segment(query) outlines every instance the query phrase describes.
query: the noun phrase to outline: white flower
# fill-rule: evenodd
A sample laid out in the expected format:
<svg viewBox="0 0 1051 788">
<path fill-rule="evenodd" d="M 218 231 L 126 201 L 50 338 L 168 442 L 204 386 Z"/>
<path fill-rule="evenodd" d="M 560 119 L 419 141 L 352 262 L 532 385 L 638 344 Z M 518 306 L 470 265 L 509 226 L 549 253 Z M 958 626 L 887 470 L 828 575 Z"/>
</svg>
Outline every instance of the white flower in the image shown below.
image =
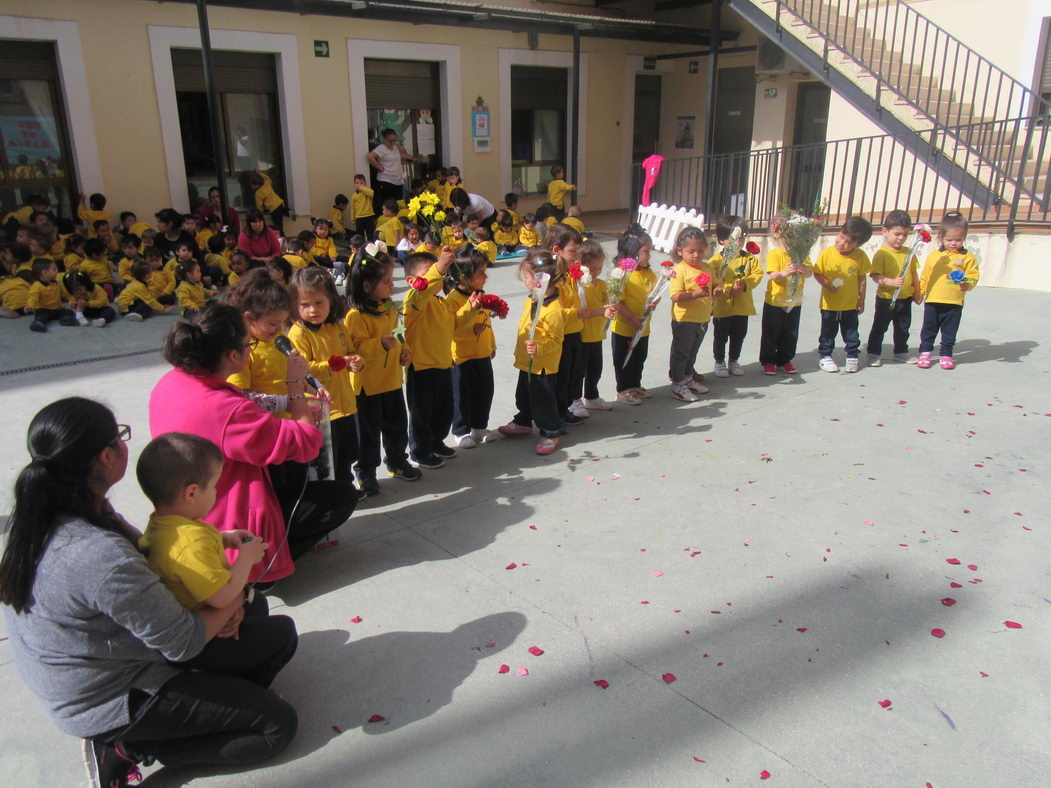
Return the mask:
<svg viewBox="0 0 1051 788">
<path fill-rule="evenodd" d="M 587 285 L 592 282 L 592 278 L 590 270 L 584 267 L 579 283 L 582 285 Z"/>
<path fill-rule="evenodd" d="M 838 288 L 843 286 L 845 281 L 841 278 L 837 278 L 832 282 L 833 286 Z"/>
<path fill-rule="evenodd" d="M 614 267 L 609 275 L 610 279 L 614 279 L 619 280 L 624 278 L 625 274 L 624 270 L 618 267 Z"/>
<path fill-rule="evenodd" d="M 731 234 L 730 239 L 735 241 L 740 239 L 742 233 L 740 226 L 735 226 Z"/>
</svg>

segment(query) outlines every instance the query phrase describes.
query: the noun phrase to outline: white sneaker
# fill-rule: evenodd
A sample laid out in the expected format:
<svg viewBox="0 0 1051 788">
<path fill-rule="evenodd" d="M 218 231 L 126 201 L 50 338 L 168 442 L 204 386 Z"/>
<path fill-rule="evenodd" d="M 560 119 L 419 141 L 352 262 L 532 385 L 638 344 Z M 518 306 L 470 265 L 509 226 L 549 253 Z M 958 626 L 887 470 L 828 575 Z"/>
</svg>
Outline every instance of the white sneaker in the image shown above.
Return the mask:
<svg viewBox="0 0 1051 788">
<path fill-rule="evenodd" d="M 714 366 L 714 372 L 715 376 L 721 378 L 725 378 L 729 377 L 730 373 L 725 363 L 723 362 L 716 362 Z"/>
<path fill-rule="evenodd" d="M 706 394 L 711 390 L 706 386 L 692 378 L 688 378 L 685 384 L 689 389 L 691 391 L 697 394 Z"/>
<path fill-rule="evenodd" d="M 589 410 L 600 410 L 604 411 L 613 409 L 613 405 L 600 397 L 592 399 L 585 399 L 581 400 L 585 408 Z"/>
<path fill-rule="evenodd" d="M 848 373 L 855 373 L 859 371 L 859 359 L 855 358 L 846 358 L 845 371 Z"/>
<path fill-rule="evenodd" d="M 494 433 L 486 429 L 472 429 L 470 435 L 475 440 L 476 444 L 491 443 L 495 438 Z"/>
<path fill-rule="evenodd" d="M 881 367 L 883 362 L 880 356 L 869 355 L 867 358 L 866 365 L 869 367 Z"/>
<path fill-rule="evenodd" d="M 468 434 L 460 437 L 457 444 L 459 448 L 467 449 L 476 448 L 478 444 L 472 435 Z"/>
<path fill-rule="evenodd" d="M 83 314 L 78 312 L 74 315 L 79 326 L 85 327 L 89 325 L 91 321 L 88 320 Z"/>
<path fill-rule="evenodd" d="M 98 318 L 91 321 L 91 326 L 98 328 L 107 326 L 107 321 L 103 318 Z"/>
<path fill-rule="evenodd" d="M 729 364 L 729 370 L 731 375 L 736 376 L 741 376 L 745 375 L 745 372 L 739 363 L 732 360 Z"/>
<path fill-rule="evenodd" d="M 579 418 L 587 418 L 591 415 L 585 405 L 580 401 L 574 401 L 569 407 L 568 409 L 570 413 Z"/>
<path fill-rule="evenodd" d="M 131 322 L 143 322 L 143 316 L 136 312 L 129 312 L 125 314 L 125 319 Z"/>
<path fill-rule="evenodd" d="M 903 354 L 894 354 L 895 361 L 900 363 L 911 364 L 913 365 L 917 363 L 918 357 L 914 354 L 908 353 Z"/>
<path fill-rule="evenodd" d="M 819 367 L 822 371 L 836 373 L 839 371 L 839 367 L 830 356 L 820 357 L 819 363 Z"/>
<path fill-rule="evenodd" d="M 699 401 L 697 397 L 687 386 L 680 383 L 676 385 L 672 388 L 672 396 L 679 400 L 686 402 L 694 402 Z"/>
</svg>

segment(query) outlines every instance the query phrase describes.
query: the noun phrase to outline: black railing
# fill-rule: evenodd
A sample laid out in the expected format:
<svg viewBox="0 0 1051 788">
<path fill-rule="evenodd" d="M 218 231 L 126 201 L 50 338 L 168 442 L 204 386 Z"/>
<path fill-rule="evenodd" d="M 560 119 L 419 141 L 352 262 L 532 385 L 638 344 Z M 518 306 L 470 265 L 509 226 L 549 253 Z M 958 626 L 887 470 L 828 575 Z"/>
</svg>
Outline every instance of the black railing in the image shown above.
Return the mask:
<svg viewBox="0 0 1051 788">
<path fill-rule="evenodd" d="M 869 0 L 777 0 L 774 17 L 780 27 L 793 16 L 809 26 L 823 40 L 823 62 L 827 70 L 830 50 L 837 49 L 875 78 L 875 104 L 881 108 L 885 90 L 927 118 L 937 128 L 963 128 L 971 124 L 1007 118 L 1051 116 L 1051 104 L 902 0 L 875 4 Z M 984 139 L 957 138 L 958 142 L 1010 178 L 1010 157 L 1004 158 L 996 147 L 986 147 Z"/>
<path fill-rule="evenodd" d="M 827 201 L 832 216 L 861 215 L 878 222 L 892 209 L 908 210 L 914 221 L 937 222 L 947 211 L 958 210 L 976 225 L 1003 224 L 1012 237 L 1017 224 L 1051 226 L 1051 129 L 1031 118 L 1021 118 L 918 132 L 933 149 L 951 145 L 962 136 L 981 140 L 985 146 L 1011 151 L 1009 177 L 978 155 L 965 151 L 956 168 L 941 156 L 926 162 L 910 153 L 903 135 L 883 135 L 718 155 L 666 160 L 649 201 L 702 211 L 710 223 L 720 213 L 739 214 L 755 224 L 766 224 L 782 204 L 805 210 Z M 959 179 L 977 180 L 993 197 L 986 201 L 969 198 Z M 634 166 L 633 204 L 638 204 L 641 194 L 641 165 Z"/>
</svg>

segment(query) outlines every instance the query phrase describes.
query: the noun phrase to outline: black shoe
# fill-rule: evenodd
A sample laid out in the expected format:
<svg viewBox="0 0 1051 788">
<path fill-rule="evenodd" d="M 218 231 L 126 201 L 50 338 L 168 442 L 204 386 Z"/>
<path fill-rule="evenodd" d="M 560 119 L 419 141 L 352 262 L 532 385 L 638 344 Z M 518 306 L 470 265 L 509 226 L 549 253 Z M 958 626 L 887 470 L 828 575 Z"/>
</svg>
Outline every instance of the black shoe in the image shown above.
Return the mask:
<svg viewBox="0 0 1051 788">
<path fill-rule="evenodd" d="M 104 743 L 84 738 L 83 743 L 84 763 L 89 775 L 89 784 L 95 788 L 124 788 L 129 785 L 129 780 L 133 775 L 141 779 L 136 762 L 121 751 L 116 743 Z"/>
<path fill-rule="evenodd" d="M 366 497 L 380 494 L 378 482 L 375 476 L 369 476 L 367 477 L 360 477 L 358 480 L 358 484 L 359 494 L 363 494 Z"/>
<path fill-rule="evenodd" d="M 47 327 L 45 323 L 37 321 L 33 321 L 30 326 L 30 331 L 42 333 L 47 332 Z"/>
<path fill-rule="evenodd" d="M 421 478 L 423 474 L 419 469 L 407 464 L 403 466 L 393 467 L 388 467 L 388 473 L 391 477 L 398 478 L 407 481 L 415 481 Z"/>
<path fill-rule="evenodd" d="M 411 458 L 420 468 L 433 469 L 444 467 L 444 462 L 442 458 L 433 453 L 424 456 Z"/>
<path fill-rule="evenodd" d="M 450 459 L 456 457 L 457 453 L 456 449 L 448 446 L 443 443 L 438 443 L 433 449 L 433 453 L 439 457 L 445 459 Z"/>
<path fill-rule="evenodd" d="M 584 422 L 584 418 L 577 416 L 571 412 L 567 411 L 561 419 L 562 423 L 569 425 L 578 425 Z"/>
</svg>

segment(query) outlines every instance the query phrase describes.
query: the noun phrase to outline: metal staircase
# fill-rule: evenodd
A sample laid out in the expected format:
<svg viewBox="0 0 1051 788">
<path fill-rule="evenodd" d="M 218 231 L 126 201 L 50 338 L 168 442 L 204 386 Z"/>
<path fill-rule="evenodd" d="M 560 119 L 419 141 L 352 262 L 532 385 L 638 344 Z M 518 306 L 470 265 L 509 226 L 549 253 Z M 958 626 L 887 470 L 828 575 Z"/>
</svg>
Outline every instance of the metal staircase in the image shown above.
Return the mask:
<svg viewBox="0 0 1051 788">
<path fill-rule="evenodd" d="M 1051 104 L 901 0 L 726 0 L 732 8 L 822 79 L 826 84 L 977 203 L 986 206 L 1035 203 L 1046 211 L 1051 198 L 1051 153 L 1046 124 L 1051 123 Z"/>
</svg>

